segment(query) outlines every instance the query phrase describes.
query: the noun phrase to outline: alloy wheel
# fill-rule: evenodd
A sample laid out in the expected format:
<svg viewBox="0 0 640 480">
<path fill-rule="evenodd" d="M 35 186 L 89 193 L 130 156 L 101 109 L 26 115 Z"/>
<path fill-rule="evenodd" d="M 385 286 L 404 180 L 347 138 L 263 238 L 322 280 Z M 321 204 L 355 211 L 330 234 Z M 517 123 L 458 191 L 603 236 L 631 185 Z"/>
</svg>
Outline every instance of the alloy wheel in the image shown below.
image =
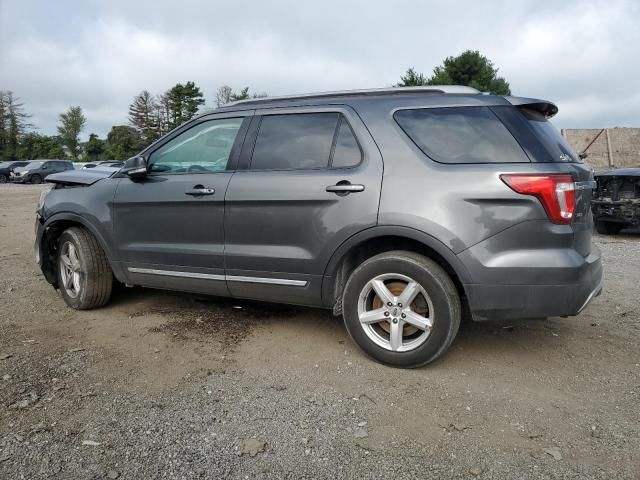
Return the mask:
<svg viewBox="0 0 640 480">
<path fill-rule="evenodd" d="M 358 301 L 358 316 L 361 326 L 368 337 L 379 346 L 387 350 L 398 352 L 404 352 L 412 350 L 423 344 L 430 335 L 433 324 L 433 305 L 429 296 L 423 287 L 413 279 L 405 275 L 393 273 L 379 275 L 367 282 L 361 291 Z"/>
<path fill-rule="evenodd" d="M 64 288 L 68 296 L 72 298 L 77 298 L 80 293 L 81 287 L 81 275 L 82 275 L 80 263 L 77 253 L 76 247 L 70 242 L 65 242 L 62 247 L 59 258 L 59 266 L 62 283 L 61 287 Z"/>
</svg>

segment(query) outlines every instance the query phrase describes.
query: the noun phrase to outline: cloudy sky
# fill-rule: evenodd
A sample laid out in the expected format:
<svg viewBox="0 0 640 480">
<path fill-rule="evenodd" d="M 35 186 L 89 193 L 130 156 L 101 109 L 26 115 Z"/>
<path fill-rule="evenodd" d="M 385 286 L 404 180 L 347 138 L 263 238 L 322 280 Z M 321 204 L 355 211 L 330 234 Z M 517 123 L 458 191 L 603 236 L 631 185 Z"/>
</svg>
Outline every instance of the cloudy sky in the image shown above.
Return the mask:
<svg viewBox="0 0 640 480">
<path fill-rule="evenodd" d="M 83 138 L 93 131 L 104 137 L 112 125 L 126 123 L 127 108 L 134 95 L 144 89 L 159 94 L 176 83 L 192 80 L 201 87 L 211 107 L 217 87 L 226 83 L 237 89 L 247 85 L 254 91 L 276 94 L 391 86 L 410 65 L 427 74 L 447 56 L 459 54 L 466 49 L 478 49 L 496 63 L 515 95 L 547 98 L 559 104 L 560 112 L 554 122 L 560 127 L 640 126 L 640 2 L 633 0 L 586 1 L 582 0 L 436 1 L 327 0 L 308 2 L 298 0 L 262 1 L 172 1 L 106 0 L 100 1 L 0 0 L 0 90 L 11 90 L 22 99 L 40 133 L 55 134 L 58 114 L 72 105 L 81 105 L 88 119 Z"/>
</svg>

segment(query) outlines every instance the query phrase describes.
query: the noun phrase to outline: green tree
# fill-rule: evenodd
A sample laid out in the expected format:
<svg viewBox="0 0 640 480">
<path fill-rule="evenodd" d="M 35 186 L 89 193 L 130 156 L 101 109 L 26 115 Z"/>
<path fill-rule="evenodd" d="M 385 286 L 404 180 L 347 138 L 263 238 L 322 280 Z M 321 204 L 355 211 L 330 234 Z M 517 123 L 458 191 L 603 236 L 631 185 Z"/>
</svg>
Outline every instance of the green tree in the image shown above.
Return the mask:
<svg viewBox="0 0 640 480">
<path fill-rule="evenodd" d="M 85 146 L 85 152 L 87 156 L 88 161 L 98 161 L 102 159 L 102 155 L 105 150 L 105 141 L 100 139 L 97 134 L 91 133 L 88 141 Z"/>
<path fill-rule="evenodd" d="M 468 50 L 455 57 L 451 56 L 446 58 L 441 66 L 434 67 L 433 76 L 426 78 L 422 73 L 418 73 L 412 68 L 408 69 L 404 76 L 401 76 L 401 81 L 397 86 L 436 85 L 464 85 L 473 87 L 483 92 L 488 92 L 498 95 L 511 95 L 509 83 L 503 78 L 498 76 L 498 70 L 490 60 L 478 51 Z"/>
<path fill-rule="evenodd" d="M 60 124 L 58 127 L 58 131 L 62 138 L 64 146 L 68 148 L 73 159 L 77 159 L 80 152 L 79 143 L 79 136 L 83 129 L 86 123 L 86 117 L 83 115 L 81 107 L 77 106 L 71 106 L 67 112 L 60 114 Z"/>
<path fill-rule="evenodd" d="M 410 67 L 400 78 L 400 82 L 396 86 L 400 87 L 419 86 L 428 85 L 426 77 L 421 73 L 416 72 L 414 68 Z"/>
<path fill-rule="evenodd" d="M 129 123 L 140 132 L 142 139 L 146 141 L 147 145 L 150 144 L 159 137 L 161 128 L 158 113 L 159 107 L 158 102 L 154 96 L 146 90 L 144 90 L 133 98 L 135 99 L 129 107 Z"/>
<path fill-rule="evenodd" d="M 509 83 L 503 78 L 498 76 L 498 70 L 490 60 L 478 51 L 468 50 L 456 57 L 447 57 L 444 61 L 442 66 L 437 66 L 428 81 L 430 85 L 465 85 L 473 87 L 483 92 L 489 92 L 496 95 L 511 95 Z"/>
<path fill-rule="evenodd" d="M 11 91 L 0 91 L 0 159 L 5 160 L 16 160 L 18 157 L 18 151 L 20 138 L 31 125 L 27 122 L 29 115 L 24 112 L 24 105 L 19 100 Z"/>
<path fill-rule="evenodd" d="M 144 141 L 141 137 L 140 133 L 133 127 L 124 125 L 113 126 L 107 137 L 106 146 L 104 157 L 109 159 L 120 160 L 125 160 L 135 155 L 144 148 Z"/>
<path fill-rule="evenodd" d="M 173 129 L 192 118 L 196 115 L 201 105 L 205 103 L 203 95 L 199 88 L 192 81 L 188 81 L 184 85 L 179 83 L 166 92 L 169 110 L 169 129 Z"/>
<path fill-rule="evenodd" d="M 19 160 L 50 159 L 57 159 L 64 158 L 65 154 L 62 145 L 61 137 L 40 135 L 34 132 L 30 132 L 22 136 L 17 155 Z"/>
</svg>

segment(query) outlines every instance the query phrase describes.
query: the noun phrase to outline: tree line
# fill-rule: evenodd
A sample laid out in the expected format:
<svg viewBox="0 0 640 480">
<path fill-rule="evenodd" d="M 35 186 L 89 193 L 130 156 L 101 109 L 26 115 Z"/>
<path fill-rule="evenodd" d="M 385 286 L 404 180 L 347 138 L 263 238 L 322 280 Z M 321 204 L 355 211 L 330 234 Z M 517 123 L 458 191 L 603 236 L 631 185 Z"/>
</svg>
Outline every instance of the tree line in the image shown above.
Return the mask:
<svg viewBox="0 0 640 480">
<path fill-rule="evenodd" d="M 128 125 L 113 125 L 106 138 L 102 140 L 96 133 L 91 133 L 87 142 L 81 144 L 80 135 L 86 126 L 86 118 L 80 106 L 73 106 L 59 115 L 58 135 L 50 136 L 38 134 L 29 120 L 30 115 L 25 112 L 24 104 L 10 91 L 0 91 L 0 160 L 28 160 L 40 158 L 65 158 L 82 161 L 97 161 L 107 159 L 124 160 L 134 155 L 168 132 L 190 119 L 203 110 L 205 102 L 203 93 L 193 81 L 175 85 L 163 93 L 155 95 L 144 89 L 133 98 L 128 110 Z M 501 95 L 511 95 L 509 84 L 504 78 L 498 76 L 498 70 L 490 60 L 478 51 L 468 50 L 455 57 L 447 57 L 441 65 L 435 67 L 431 76 L 427 76 L 411 67 L 405 72 L 395 86 L 450 85 L 466 85 L 474 87 L 481 91 Z M 216 109 L 230 102 L 252 98 L 266 97 L 267 93 L 252 93 L 247 86 L 235 92 L 228 84 L 217 89 L 213 102 Z"/>
</svg>

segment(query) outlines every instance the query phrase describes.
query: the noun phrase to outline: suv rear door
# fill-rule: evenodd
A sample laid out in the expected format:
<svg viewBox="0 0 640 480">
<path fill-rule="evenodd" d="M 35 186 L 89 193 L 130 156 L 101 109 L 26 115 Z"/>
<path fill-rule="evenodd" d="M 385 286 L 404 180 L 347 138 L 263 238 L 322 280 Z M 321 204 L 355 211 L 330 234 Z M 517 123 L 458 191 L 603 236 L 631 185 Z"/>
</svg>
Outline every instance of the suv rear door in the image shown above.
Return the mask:
<svg viewBox="0 0 640 480">
<path fill-rule="evenodd" d="M 232 177 L 226 194 L 225 233 L 225 262 L 228 288 L 232 296 L 311 305 L 320 305 L 322 277 L 328 260 L 338 246 L 352 235 L 376 224 L 382 174 L 382 158 L 366 127 L 352 109 L 342 106 L 263 109 L 256 111 L 242 152 L 238 171 Z"/>
</svg>

